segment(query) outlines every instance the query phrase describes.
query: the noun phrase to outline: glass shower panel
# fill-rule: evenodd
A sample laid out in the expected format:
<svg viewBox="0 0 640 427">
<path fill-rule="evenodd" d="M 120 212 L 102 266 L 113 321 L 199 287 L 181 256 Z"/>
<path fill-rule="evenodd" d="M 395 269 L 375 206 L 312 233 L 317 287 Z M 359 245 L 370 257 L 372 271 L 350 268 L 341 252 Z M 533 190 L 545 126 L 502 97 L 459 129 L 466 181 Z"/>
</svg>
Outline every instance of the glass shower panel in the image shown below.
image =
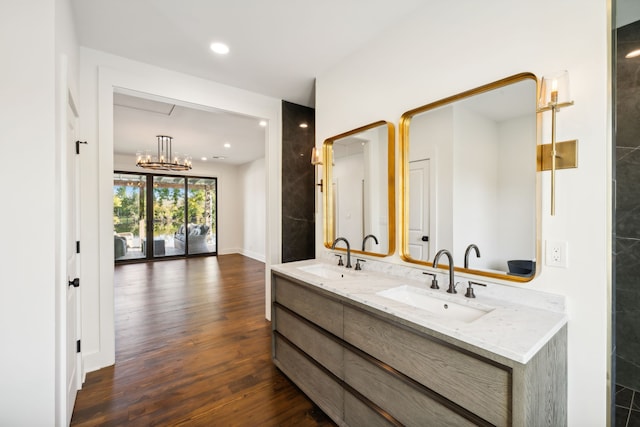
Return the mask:
<svg viewBox="0 0 640 427">
<path fill-rule="evenodd" d="M 190 254 L 217 253 L 217 240 L 216 225 L 217 211 L 216 185 L 217 183 L 215 178 L 188 178 L 188 225 L 187 230 L 179 230 L 178 236 L 181 236 L 183 240 L 185 233 L 187 236 L 188 252 Z"/>
<path fill-rule="evenodd" d="M 185 177 L 159 176 L 153 176 L 153 257 L 159 257 L 181 255 L 185 255 L 185 246 L 180 240 L 178 235 L 181 228 L 185 223 L 186 206 L 185 199 Z"/>
<path fill-rule="evenodd" d="M 143 243 L 146 237 L 146 196 L 147 180 L 146 175 L 118 173 L 114 173 L 113 196 L 114 249 L 115 260 L 137 259 L 146 257 L 145 249 Z"/>
</svg>

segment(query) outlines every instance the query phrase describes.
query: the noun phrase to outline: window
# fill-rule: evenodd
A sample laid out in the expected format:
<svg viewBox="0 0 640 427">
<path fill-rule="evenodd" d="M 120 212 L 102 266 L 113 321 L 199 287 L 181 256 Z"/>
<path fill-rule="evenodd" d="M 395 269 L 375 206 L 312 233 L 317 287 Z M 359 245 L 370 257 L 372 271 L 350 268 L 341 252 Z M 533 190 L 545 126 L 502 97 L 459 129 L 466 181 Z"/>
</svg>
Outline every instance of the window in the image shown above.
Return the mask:
<svg viewBox="0 0 640 427">
<path fill-rule="evenodd" d="M 205 178 L 188 178 L 188 206 L 187 210 L 189 219 L 188 224 L 189 231 L 188 250 L 188 254 L 196 254 L 216 252 L 216 185 L 217 183 L 215 179 Z"/>
<path fill-rule="evenodd" d="M 113 202 L 114 246 L 115 260 L 146 258 L 143 243 L 146 237 L 146 176 L 137 174 L 116 173 L 114 177 Z"/>
<path fill-rule="evenodd" d="M 124 172 L 114 172 L 114 253 L 116 262 L 197 255 L 217 255 L 217 180 L 214 178 L 151 174 L 136 174 Z"/>
<path fill-rule="evenodd" d="M 185 201 L 185 178 L 173 176 L 159 176 L 155 175 L 151 177 L 153 180 L 152 204 L 153 212 L 153 257 L 177 256 L 186 254 L 185 246 L 180 245 L 179 232 L 185 223 L 186 204 Z"/>
</svg>

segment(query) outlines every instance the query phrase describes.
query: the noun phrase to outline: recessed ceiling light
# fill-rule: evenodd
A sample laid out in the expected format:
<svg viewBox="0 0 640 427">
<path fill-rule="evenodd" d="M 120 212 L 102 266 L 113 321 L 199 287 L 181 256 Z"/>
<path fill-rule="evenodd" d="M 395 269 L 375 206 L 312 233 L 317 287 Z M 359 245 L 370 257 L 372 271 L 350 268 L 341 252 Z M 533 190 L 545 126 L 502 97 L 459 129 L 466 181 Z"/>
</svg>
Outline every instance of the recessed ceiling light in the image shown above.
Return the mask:
<svg viewBox="0 0 640 427">
<path fill-rule="evenodd" d="M 222 160 L 226 158 L 227 157 L 222 156 L 218 156 L 214 155 L 213 157 L 212 155 L 212 159 Z"/>
<path fill-rule="evenodd" d="M 263 120 L 262 119 L 259 123 L 260 126 L 265 127 L 267 126 L 267 121 Z"/>
<path fill-rule="evenodd" d="M 229 48 L 226 44 L 219 42 L 214 42 L 210 44 L 210 49 L 214 52 L 221 55 L 225 55 L 229 53 Z"/>
<path fill-rule="evenodd" d="M 231 144 L 230 143 L 226 143 L 222 146 L 224 146 L 224 148 L 230 148 L 231 146 Z"/>
<path fill-rule="evenodd" d="M 306 123 L 302 123 L 298 126 L 301 128 L 307 128 L 308 126 L 308 124 Z"/>
<path fill-rule="evenodd" d="M 634 58 L 640 56 L 640 49 L 636 49 L 628 53 L 625 57 L 626 58 Z"/>
<path fill-rule="evenodd" d="M 201 157 L 202 162 L 203 161 L 206 161 L 207 159 L 207 157 Z"/>
</svg>

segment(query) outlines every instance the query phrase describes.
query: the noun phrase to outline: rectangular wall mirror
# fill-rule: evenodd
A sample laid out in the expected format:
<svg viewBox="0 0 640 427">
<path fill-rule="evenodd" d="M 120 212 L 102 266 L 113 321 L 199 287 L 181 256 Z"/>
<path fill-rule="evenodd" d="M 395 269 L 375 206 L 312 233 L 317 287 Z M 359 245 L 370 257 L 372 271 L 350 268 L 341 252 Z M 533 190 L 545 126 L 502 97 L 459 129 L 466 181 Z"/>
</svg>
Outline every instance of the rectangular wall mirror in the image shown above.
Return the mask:
<svg viewBox="0 0 640 427">
<path fill-rule="evenodd" d="M 379 121 L 326 139 L 323 145 L 324 169 L 324 244 L 329 249 L 336 237 L 344 237 L 349 241 L 353 253 L 362 253 L 375 256 L 387 256 L 395 252 L 395 133 L 393 124 L 385 121 Z"/>
<path fill-rule="evenodd" d="M 515 281 L 529 281 L 535 276 L 538 250 L 536 172 L 537 121 L 536 108 L 537 79 L 532 73 L 523 73 L 405 112 L 400 121 L 402 212 L 402 258 L 406 261 L 430 266 L 437 251 L 445 248 L 453 253 L 456 270 Z M 464 268 L 465 249 L 471 244 L 479 246 L 480 258 L 471 250 L 468 268 Z"/>
</svg>

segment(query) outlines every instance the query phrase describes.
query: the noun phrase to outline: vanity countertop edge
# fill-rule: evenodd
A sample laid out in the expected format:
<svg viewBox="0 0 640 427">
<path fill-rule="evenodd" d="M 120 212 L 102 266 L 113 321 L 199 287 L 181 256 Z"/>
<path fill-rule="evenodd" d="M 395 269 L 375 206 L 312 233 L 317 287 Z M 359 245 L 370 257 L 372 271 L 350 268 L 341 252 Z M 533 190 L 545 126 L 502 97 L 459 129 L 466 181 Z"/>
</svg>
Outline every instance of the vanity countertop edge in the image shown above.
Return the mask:
<svg viewBox="0 0 640 427">
<path fill-rule="evenodd" d="M 464 289 L 459 289 L 457 295 L 447 294 L 441 282 L 441 290 L 430 290 L 426 279 L 421 281 L 372 270 L 355 271 L 336 266 L 320 259 L 312 259 L 270 266 L 271 270 L 335 295 L 355 305 L 383 316 L 421 332 L 447 340 L 451 339 L 484 351 L 501 356 L 519 363 L 525 364 L 569 321 L 564 308 L 564 297 L 528 289 L 520 290 L 522 302 L 514 303 L 514 297 L 518 297 L 519 290 L 511 287 L 507 300 L 496 296 L 504 285 L 488 284 L 489 288 L 476 288 L 477 299 L 464 298 Z M 380 296 L 378 292 L 405 285 L 418 288 L 426 293 L 443 300 L 473 307 L 491 307 L 491 312 L 471 322 L 441 319 L 425 310 Z M 343 271 L 344 277 L 337 279 L 327 279 L 299 268 L 319 265 L 338 272 Z M 542 300 L 549 301 L 546 308 L 543 304 L 526 305 L 531 293 L 543 295 Z M 486 289 L 499 290 L 492 293 Z"/>
</svg>

